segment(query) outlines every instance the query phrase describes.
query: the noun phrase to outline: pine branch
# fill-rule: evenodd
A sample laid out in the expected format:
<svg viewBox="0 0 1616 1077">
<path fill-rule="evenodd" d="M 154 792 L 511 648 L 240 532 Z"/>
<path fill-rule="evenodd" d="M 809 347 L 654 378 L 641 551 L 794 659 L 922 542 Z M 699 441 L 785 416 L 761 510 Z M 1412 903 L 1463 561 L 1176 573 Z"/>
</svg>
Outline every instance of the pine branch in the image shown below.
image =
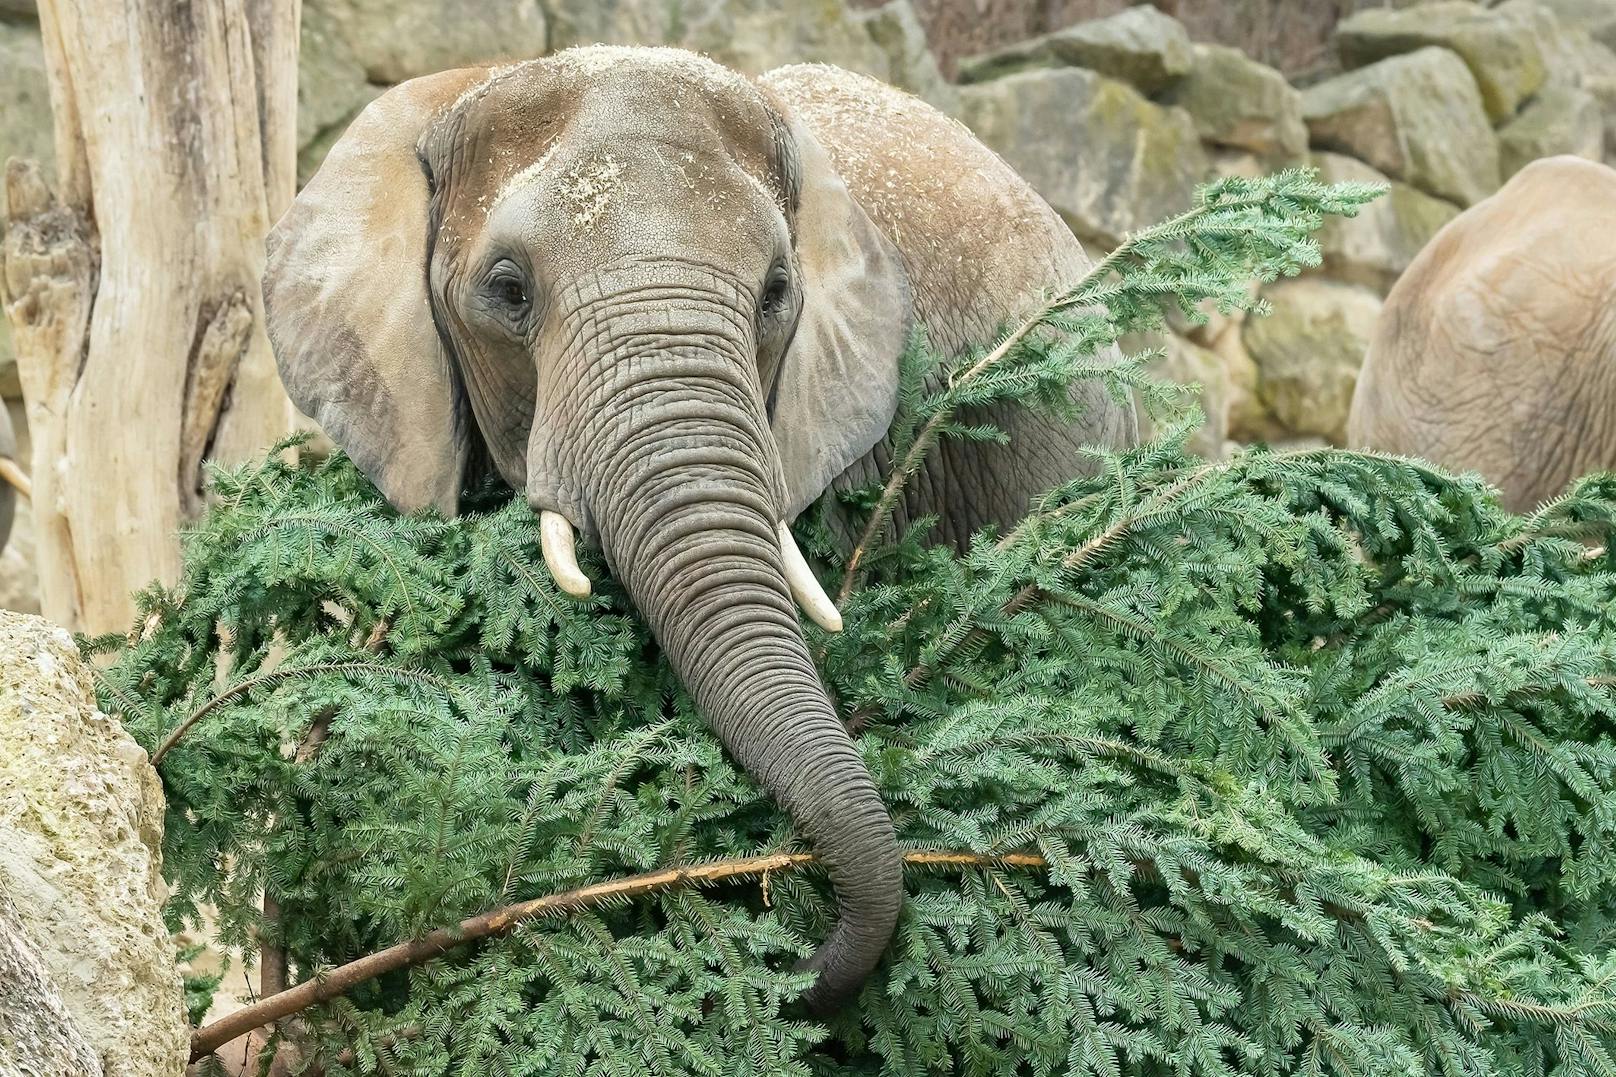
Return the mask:
<svg viewBox="0 0 1616 1077">
<path fill-rule="evenodd" d="M 797 870 L 816 862 L 813 854 L 778 853 L 661 870 L 580 887 L 499 908 L 358 959 L 247 1006 L 195 1031 L 192 1038 L 191 1061 L 195 1062 L 249 1031 L 281 1020 L 317 1004 L 330 1001 L 379 976 L 436 958 L 457 947 L 508 933 L 522 924 L 540 917 L 569 914 L 594 907 L 670 891 Z M 966 852 L 912 851 L 904 855 L 905 864 L 941 868 L 1002 867 L 1045 867 L 1046 861 L 1036 854 L 1014 853 L 996 856 Z"/>
<path fill-rule="evenodd" d="M 318 662 L 303 666 L 282 667 L 242 680 L 208 700 L 174 727 L 151 754 L 151 764 L 156 767 L 193 726 L 224 706 L 260 688 L 276 685 L 289 679 L 326 674 L 352 675 L 358 673 L 369 673 L 376 676 L 434 684 L 446 695 L 453 695 L 450 684 L 424 673 L 370 661 Z"/>
<path fill-rule="evenodd" d="M 1020 323 L 978 361 L 948 378 L 949 391 L 957 391 L 998 368 L 1028 335 L 1047 323 L 1053 315 L 1089 300 L 1087 292 L 1142 246 L 1172 232 L 1176 227 L 1205 215 L 1211 207 L 1199 206 L 1163 224 L 1145 230 L 1125 241 L 1079 280 Z M 863 530 L 848 559 L 836 601 L 844 604 L 852 591 L 860 564 L 869 549 L 880 541 L 906 483 L 913 476 L 943 427 L 951 420 L 956 409 L 943 407 L 927 419 L 889 476 Z"/>
</svg>

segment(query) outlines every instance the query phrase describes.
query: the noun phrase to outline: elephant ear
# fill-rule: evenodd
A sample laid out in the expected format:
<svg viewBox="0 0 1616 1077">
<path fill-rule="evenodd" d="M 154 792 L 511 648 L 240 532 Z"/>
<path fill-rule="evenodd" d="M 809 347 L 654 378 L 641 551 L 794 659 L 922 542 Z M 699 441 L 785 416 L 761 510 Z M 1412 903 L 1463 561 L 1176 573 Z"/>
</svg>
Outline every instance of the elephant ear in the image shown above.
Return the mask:
<svg viewBox="0 0 1616 1077">
<path fill-rule="evenodd" d="M 449 357 L 432 318 L 427 288 L 429 186 L 415 148 L 422 133 L 468 89 L 489 76 L 486 68 L 469 68 L 413 79 L 385 92 L 356 118 L 268 237 L 264 292 L 268 330 L 282 379 L 295 404 L 318 423 L 396 507 L 407 512 L 434 505 L 447 515 L 454 514 L 470 448 L 470 429 Z"/>
<path fill-rule="evenodd" d="M 908 279 L 899 252 L 855 200 L 824 149 L 803 123 L 787 123 L 794 141 L 800 195 L 794 224 L 803 308 L 772 392 L 771 426 L 780 454 L 787 496 L 786 517 L 792 519 L 885 436 L 897 406 L 900 362 L 909 332 L 913 312 Z"/>
</svg>

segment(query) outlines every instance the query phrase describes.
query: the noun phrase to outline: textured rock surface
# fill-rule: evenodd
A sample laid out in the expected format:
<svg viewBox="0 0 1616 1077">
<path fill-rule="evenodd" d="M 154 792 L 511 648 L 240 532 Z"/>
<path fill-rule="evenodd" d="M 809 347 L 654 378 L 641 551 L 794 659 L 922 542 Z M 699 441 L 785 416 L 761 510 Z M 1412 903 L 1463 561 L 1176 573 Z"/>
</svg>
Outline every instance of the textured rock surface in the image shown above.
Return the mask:
<svg viewBox="0 0 1616 1077">
<path fill-rule="evenodd" d="M 1439 0 L 1403 10 L 1370 9 L 1355 14 L 1337 27 L 1336 43 L 1343 63 L 1353 68 L 1431 45 L 1450 49 L 1464 61 L 1477 83 L 1489 118 L 1496 124 L 1513 115 L 1521 103 L 1541 86 L 1548 74 L 1541 42 L 1525 13 L 1518 9 L 1492 9 L 1462 0 Z"/>
<path fill-rule="evenodd" d="M 1274 308 L 1268 317 L 1247 319 L 1243 332 L 1244 343 L 1257 368 L 1257 397 L 1282 430 L 1292 436 L 1318 436 L 1338 445 L 1343 439 L 1357 376 L 1381 308 L 1381 299 L 1366 289 L 1319 279 L 1286 280 L 1264 287 L 1262 295 Z"/>
<path fill-rule="evenodd" d="M 303 7 L 301 19 L 298 98 L 298 142 L 300 147 L 314 143 L 333 128 L 342 128 L 381 90 L 367 82 L 364 66 L 348 43 L 344 30 L 337 20 L 330 4 L 321 0 L 309 0 Z"/>
<path fill-rule="evenodd" d="M 542 56 L 547 44 L 546 19 L 538 0 L 306 0 L 305 7 L 339 35 L 360 67 L 368 83 L 390 83 L 468 64 Z"/>
<path fill-rule="evenodd" d="M 188 1053 L 188 1035 L 173 945 L 160 915 L 164 891 L 158 867 L 164 808 L 159 782 L 145 755 L 114 720 L 97 711 L 88 672 L 67 632 L 37 617 L 0 612 L 0 824 L 0 873 L 24 931 L 85 1037 L 102 1059 L 107 1077 L 173 1077 L 182 1072 Z"/>
<path fill-rule="evenodd" d="M 16 910 L 0 880 L 0 1074 L 19 1077 L 58 1075 L 77 1077 L 102 1077 L 104 1072 L 100 1060 L 67 1009 L 24 929 Z"/>
<path fill-rule="evenodd" d="M 857 14 L 858 19 L 885 61 L 884 71 L 870 72 L 897 86 L 917 95 L 950 114 L 957 114 L 959 105 L 957 88 L 942 75 L 935 57 L 928 45 L 925 30 L 909 0 L 890 0 L 878 7 Z"/>
<path fill-rule="evenodd" d="M 1311 155 L 1309 163 L 1318 170 L 1322 181 L 1333 183 L 1351 181 L 1387 184 L 1388 192 L 1362 208 L 1356 218 L 1329 218 L 1317 236 L 1324 258 L 1323 272 L 1330 277 L 1371 287 L 1384 295 L 1422 247 L 1448 222 L 1460 213 L 1457 206 L 1390 179 L 1364 163 L 1335 153 L 1322 152 Z"/>
<path fill-rule="evenodd" d="M 1294 158 L 1306 150 L 1308 134 L 1301 113 L 1301 96 L 1277 70 L 1251 60 L 1233 48 L 1216 45 L 1196 45 L 1192 70 L 1167 93 L 1164 101 L 1185 108 L 1195 120 L 1197 131 L 1204 140 L 1223 146 L 1241 148 L 1266 157 Z"/>
<path fill-rule="evenodd" d="M 46 76 L 39 30 L 35 24 L 0 22 L 0 167 L 9 156 L 30 157 L 49 163 L 53 158 L 52 141 L 53 137 Z"/>
<path fill-rule="evenodd" d="M 1499 130 L 1501 172 L 1506 179 L 1534 160 L 1555 155 L 1570 154 L 1597 161 L 1601 159 L 1604 140 L 1604 119 L 1599 104 L 1588 91 L 1574 86 L 1557 85 L 1544 88 L 1520 113 Z"/>
<path fill-rule="evenodd" d="M 1509 0 L 1503 7 L 1517 10 L 1523 18 L 1529 18 L 1544 46 L 1550 73 L 1543 92 L 1555 87 L 1582 89 L 1594 98 L 1602 116 L 1605 130 L 1604 156 L 1607 162 L 1616 161 L 1616 52 L 1592 38 L 1587 29 L 1559 18 L 1549 8 L 1531 0 Z M 1597 0 L 1608 5 L 1616 13 L 1616 0 Z"/>
<path fill-rule="evenodd" d="M 945 108 L 951 95 L 929 54 L 921 58 L 915 51 L 922 30 L 907 0 L 895 0 L 869 11 L 856 10 L 845 0 L 809 0 L 785 5 L 772 0 L 604 0 L 594 3 L 563 3 L 551 7 L 550 48 L 594 43 L 680 46 L 702 52 L 727 65 L 752 74 L 794 62 L 827 62 L 882 79 L 926 98 Z"/>
<path fill-rule="evenodd" d="M 1187 111 L 1155 105 L 1125 84 L 1076 67 L 1024 72 L 962 90 L 962 115 L 968 126 L 1034 185 L 1082 239 L 1106 251 L 1124 235 L 1189 207 L 1195 185 L 1207 177 L 1210 166 Z"/>
<path fill-rule="evenodd" d="M 1137 6 L 1107 18 L 1082 23 L 960 62 L 959 75 L 960 82 L 979 82 L 1031 68 L 1067 66 L 1083 67 L 1129 83 L 1147 94 L 1159 91 L 1190 71 L 1193 60 L 1189 35 L 1178 21 L 1151 6 Z"/>
<path fill-rule="evenodd" d="M 1493 191 L 1499 184 L 1498 144 L 1488 122 L 1476 84 L 1465 64 L 1447 49 L 1428 47 L 1409 54 L 1391 57 L 1316 85 L 1303 92 L 1303 112 L 1314 147 L 1356 156 L 1381 171 L 1439 197 L 1468 206 Z"/>
<path fill-rule="evenodd" d="M 54 158 L 52 145 L 53 135 L 42 49 L 38 27 L 34 24 L 0 22 L 0 170 L 9 157 L 36 158 L 48 167 Z M 18 395 L 9 326 L 4 311 L 0 309 L 0 391 L 9 398 Z"/>
<path fill-rule="evenodd" d="M 1535 0 L 1535 2 L 1553 12 L 1562 26 L 1568 29 L 1585 31 L 1594 40 L 1609 48 L 1616 49 L 1616 0 Z"/>
</svg>

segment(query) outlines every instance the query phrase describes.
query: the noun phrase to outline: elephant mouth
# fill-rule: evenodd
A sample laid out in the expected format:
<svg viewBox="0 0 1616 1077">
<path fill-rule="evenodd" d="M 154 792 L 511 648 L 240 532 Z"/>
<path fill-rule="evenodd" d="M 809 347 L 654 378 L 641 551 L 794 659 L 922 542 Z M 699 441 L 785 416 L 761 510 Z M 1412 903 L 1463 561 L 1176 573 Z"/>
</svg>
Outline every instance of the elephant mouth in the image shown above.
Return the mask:
<svg viewBox="0 0 1616 1077">
<path fill-rule="evenodd" d="M 841 613 L 812 570 L 785 521 L 780 519 L 774 527 L 785 580 L 793 598 L 806 616 L 820 627 L 830 632 L 840 632 L 844 624 Z M 574 525 L 561 513 L 551 510 L 540 510 L 542 557 L 557 586 L 562 592 L 578 599 L 589 598 L 593 590 L 592 582 L 577 561 Z"/>
</svg>

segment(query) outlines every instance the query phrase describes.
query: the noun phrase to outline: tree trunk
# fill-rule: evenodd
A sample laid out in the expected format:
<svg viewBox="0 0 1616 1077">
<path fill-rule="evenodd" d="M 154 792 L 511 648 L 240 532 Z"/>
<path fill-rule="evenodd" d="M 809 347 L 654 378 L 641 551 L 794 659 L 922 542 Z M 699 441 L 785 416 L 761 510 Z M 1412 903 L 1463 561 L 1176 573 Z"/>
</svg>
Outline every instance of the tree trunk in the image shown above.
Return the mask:
<svg viewBox="0 0 1616 1077">
<path fill-rule="evenodd" d="M 293 413 L 279 382 L 262 320 L 263 236 L 294 196 L 298 0 L 41 0 L 40 11 L 53 106 L 59 192 L 51 195 L 37 166 L 15 161 L 7 167 L 0 293 L 7 303 L 33 442 L 34 509 L 43 613 L 60 624 L 92 634 L 129 628 L 133 592 L 155 579 L 173 583 L 179 568 L 178 530 L 202 509 L 203 459 L 232 463 L 251 457 L 293 427 Z"/>
</svg>

